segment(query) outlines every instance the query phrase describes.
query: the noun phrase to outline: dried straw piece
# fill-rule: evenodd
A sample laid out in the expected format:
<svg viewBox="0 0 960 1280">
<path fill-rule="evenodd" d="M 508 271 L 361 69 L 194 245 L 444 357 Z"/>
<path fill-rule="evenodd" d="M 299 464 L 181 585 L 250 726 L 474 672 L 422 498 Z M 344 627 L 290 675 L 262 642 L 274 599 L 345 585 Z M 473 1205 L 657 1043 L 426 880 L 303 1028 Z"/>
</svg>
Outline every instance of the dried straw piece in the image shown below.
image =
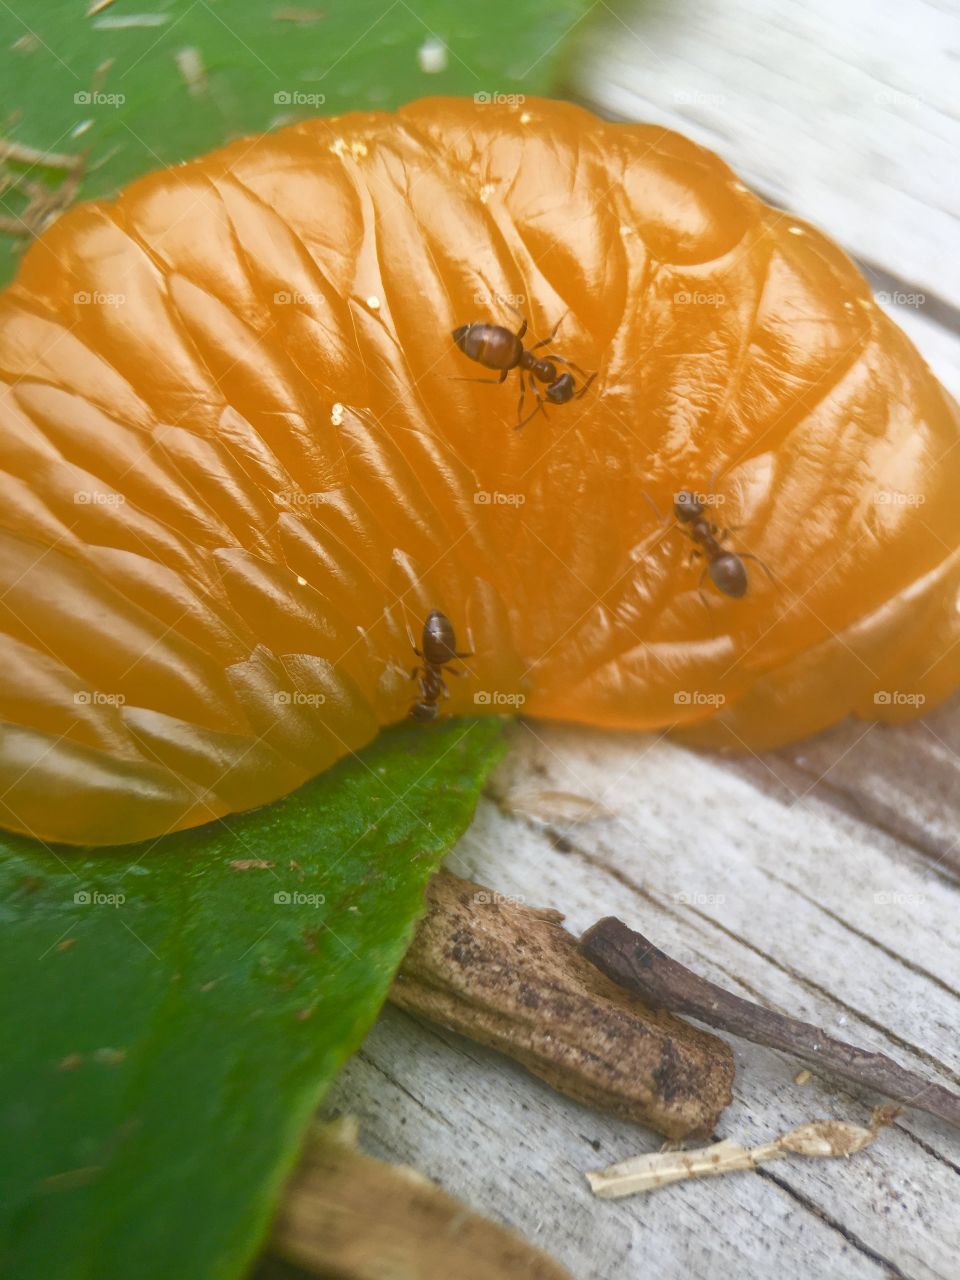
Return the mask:
<svg viewBox="0 0 960 1280">
<path fill-rule="evenodd" d="M 811 1122 L 792 1129 L 773 1142 L 749 1148 L 727 1139 L 700 1150 L 649 1153 L 611 1166 L 603 1170 L 587 1172 L 586 1177 L 596 1197 L 613 1199 L 656 1189 L 672 1183 L 739 1171 L 756 1169 L 760 1164 L 794 1155 L 813 1157 L 848 1157 L 871 1144 L 881 1129 L 892 1122 L 898 1112 L 895 1108 L 881 1107 L 875 1111 L 869 1128 L 835 1120 Z"/>
</svg>

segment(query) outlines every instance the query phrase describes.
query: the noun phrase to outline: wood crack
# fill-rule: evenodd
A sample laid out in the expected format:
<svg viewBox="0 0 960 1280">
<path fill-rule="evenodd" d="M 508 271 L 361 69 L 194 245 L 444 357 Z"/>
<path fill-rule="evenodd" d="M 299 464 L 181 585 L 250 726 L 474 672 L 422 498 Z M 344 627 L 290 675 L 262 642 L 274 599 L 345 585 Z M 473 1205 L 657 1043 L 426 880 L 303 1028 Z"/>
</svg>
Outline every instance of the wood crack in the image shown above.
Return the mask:
<svg viewBox="0 0 960 1280">
<path fill-rule="evenodd" d="M 762 1168 L 756 1170 L 758 1176 L 774 1184 L 799 1205 L 841 1236 L 847 1243 L 865 1258 L 884 1270 L 887 1275 L 897 1280 L 912 1280 L 909 1274 L 901 1269 L 897 1264 L 871 1247 L 849 1228 L 831 1215 L 813 1200 L 789 1184 L 784 1177 Z M 949 1280 L 946 1276 L 941 1280 Z"/>
<path fill-rule="evenodd" d="M 881 941 L 857 927 L 832 910 L 808 895 L 794 885 L 765 868 L 760 868 L 763 874 L 796 895 L 851 934 L 874 947 L 889 958 L 918 976 L 930 982 L 951 996 L 960 999 L 960 992 L 938 976 L 906 957 L 894 951 Z"/>
</svg>

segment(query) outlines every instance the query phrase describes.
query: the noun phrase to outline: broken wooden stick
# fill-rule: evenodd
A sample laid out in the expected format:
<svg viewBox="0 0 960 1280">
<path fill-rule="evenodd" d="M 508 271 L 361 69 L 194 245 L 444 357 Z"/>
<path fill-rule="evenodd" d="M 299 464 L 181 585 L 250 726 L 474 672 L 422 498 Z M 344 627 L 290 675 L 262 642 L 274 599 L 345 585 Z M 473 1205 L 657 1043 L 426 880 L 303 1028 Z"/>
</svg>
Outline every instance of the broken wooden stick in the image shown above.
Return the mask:
<svg viewBox="0 0 960 1280">
<path fill-rule="evenodd" d="M 899 1065 L 884 1054 L 868 1051 L 832 1037 L 814 1025 L 764 1008 L 740 997 L 693 973 L 616 917 L 605 917 L 585 932 L 580 941 L 581 953 L 614 982 L 666 1009 L 689 1016 L 753 1042 L 784 1051 L 852 1083 L 960 1126 L 960 1095 Z"/>
<path fill-rule="evenodd" d="M 273 1231 L 271 1251 L 317 1274 L 348 1280 L 381 1280 L 385 1276 L 407 1276 L 430 1280 L 571 1280 L 568 1270 L 513 1231 L 475 1213 L 411 1167 L 389 1165 L 355 1149 L 356 1123 L 348 1118 L 324 1127 L 309 1147 L 285 1190 Z"/>
<path fill-rule="evenodd" d="M 391 991 L 391 1002 L 508 1054 L 560 1092 L 580 1102 L 647 1125 L 672 1138 L 711 1134 L 730 1097 L 734 1070 L 731 1050 L 723 1041 L 629 995 L 580 956 L 575 938 L 561 926 L 560 912 L 534 909 L 443 871 L 432 880 L 427 892 L 427 911 Z"/>
</svg>

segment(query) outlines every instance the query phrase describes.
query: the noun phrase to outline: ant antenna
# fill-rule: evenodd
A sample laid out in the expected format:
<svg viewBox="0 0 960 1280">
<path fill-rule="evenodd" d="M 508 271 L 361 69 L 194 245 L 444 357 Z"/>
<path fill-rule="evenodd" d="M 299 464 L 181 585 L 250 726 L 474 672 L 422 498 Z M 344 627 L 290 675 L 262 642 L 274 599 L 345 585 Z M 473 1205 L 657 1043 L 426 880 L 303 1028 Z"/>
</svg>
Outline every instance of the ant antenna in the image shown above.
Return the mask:
<svg viewBox="0 0 960 1280">
<path fill-rule="evenodd" d="M 653 510 L 658 520 L 661 524 L 665 524 L 669 523 L 669 518 L 665 519 L 661 510 L 653 497 L 644 489 L 641 491 L 643 496 Z"/>
</svg>

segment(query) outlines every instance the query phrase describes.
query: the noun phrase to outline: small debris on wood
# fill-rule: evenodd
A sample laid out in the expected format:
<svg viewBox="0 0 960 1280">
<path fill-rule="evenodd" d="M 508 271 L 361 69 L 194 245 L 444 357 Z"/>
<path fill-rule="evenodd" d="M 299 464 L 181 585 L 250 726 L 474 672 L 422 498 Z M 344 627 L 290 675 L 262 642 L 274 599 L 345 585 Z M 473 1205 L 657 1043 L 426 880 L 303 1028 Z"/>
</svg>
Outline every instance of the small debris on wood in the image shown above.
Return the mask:
<svg viewBox="0 0 960 1280">
<path fill-rule="evenodd" d="M 339 1280 L 382 1280 L 386 1276 L 408 1276 L 425 1280 L 571 1280 L 570 1274 L 547 1254 L 525 1242 L 518 1234 L 476 1214 L 411 1167 L 389 1165 L 355 1150 L 356 1122 L 349 1119 L 322 1128 L 286 1189 L 274 1228 L 272 1250 L 288 1261 Z"/>
<path fill-rule="evenodd" d="M 389 996 L 393 1003 L 506 1053 L 560 1092 L 580 1102 L 651 1127 L 671 1138 L 710 1134 L 731 1096 L 734 1068 L 731 1050 L 724 1042 L 626 994 L 579 955 L 575 938 L 561 927 L 561 913 L 534 909 L 443 871 L 431 881 L 427 894 L 427 910 Z"/>
<path fill-rule="evenodd" d="M 697 1151 L 660 1152 L 643 1155 L 585 1175 L 594 1194 L 600 1198 L 613 1199 L 656 1189 L 672 1183 L 732 1172 L 756 1169 L 758 1165 L 794 1154 L 812 1157 L 848 1157 L 871 1144 L 881 1129 L 890 1124 L 897 1114 L 896 1109 L 876 1108 L 869 1128 L 837 1120 L 816 1121 L 796 1127 L 770 1143 L 748 1148 L 727 1139 Z"/>
<path fill-rule="evenodd" d="M 231 861 L 228 865 L 232 870 L 241 871 L 256 869 L 270 869 L 275 865 L 273 862 L 259 859 L 240 859 Z"/>
<path fill-rule="evenodd" d="M 530 818 L 536 821 L 561 825 L 582 825 L 589 822 L 607 820 L 615 816 L 613 811 L 598 801 L 569 791 L 542 789 L 518 789 L 496 797 L 496 803 L 505 814 Z"/>
<path fill-rule="evenodd" d="M 750 1041 L 787 1052 L 860 1087 L 872 1090 L 907 1106 L 920 1109 L 960 1127 L 960 1095 L 925 1078 L 880 1053 L 868 1051 L 828 1035 L 815 1025 L 781 1014 L 741 998 L 689 970 L 615 917 L 606 917 L 587 930 L 580 940 L 580 952 L 614 982 L 663 1008 L 692 1017 Z"/>
<path fill-rule="evenodd" d="M 794 1077 L 794 1082 L 798 1085 L 802 1086 L 809 1082 L 812 1077 L 812 1074 L 809 1070 L 803 1069 Z"/>
</svg>

